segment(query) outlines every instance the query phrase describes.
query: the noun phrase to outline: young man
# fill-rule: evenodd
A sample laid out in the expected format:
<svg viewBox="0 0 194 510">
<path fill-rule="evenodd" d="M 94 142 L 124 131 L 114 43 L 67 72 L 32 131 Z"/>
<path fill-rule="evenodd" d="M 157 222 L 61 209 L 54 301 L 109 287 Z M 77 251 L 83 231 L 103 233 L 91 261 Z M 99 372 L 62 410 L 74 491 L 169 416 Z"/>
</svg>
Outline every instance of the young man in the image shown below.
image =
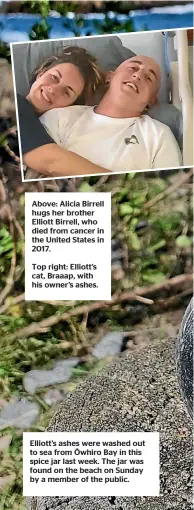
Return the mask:
<svg viewBox="0 0 194 510">
<path fill-rule="evenodd" d="M 180 151 L 177 143 L 170 129 L 165 125 L 151 118 L 145 114 L 146 108 L 156 103 L 158 90 L 160 85 L 160 70 L 158 65 L 152 58 L 143 56 L 135 56 L 119 65 L 115 71 L 107 74 L 107 91 L 97 107 L 86 106 L 71 106 L 64 109 L 55 109 L 44 114 L 40 119 L 45 128 L 59 146 L 111 171 L 120 172 L 134 171 L 147 169 L 178 168 L 182 164 Z M 53 176 L 55 176 L 55 170 L 53 166 Z"/>
<path fill-rule="evenodd" d="M 61 109 L 56 109 L 43 115 L 40 120 L 59 146 L 74 152 L 96 164 L 107 168 L 112 171 L 119 171 L 126 172 L 130 170 L 138 170 L 177 167 L 181 166 L 181 155 L 175 139 L 169 128 L 165 125 L 145 115 L 145 109 L 155 103 L 157 99 L 157 94 L 160 84 L 160 70 L 158 65 L 153 59 L 143 56 L 136 56 L 123 62 L 115 71 L 108 74 L 107 79 L 107 91 L 97 107 L 77 106 Z"/>
</svg>

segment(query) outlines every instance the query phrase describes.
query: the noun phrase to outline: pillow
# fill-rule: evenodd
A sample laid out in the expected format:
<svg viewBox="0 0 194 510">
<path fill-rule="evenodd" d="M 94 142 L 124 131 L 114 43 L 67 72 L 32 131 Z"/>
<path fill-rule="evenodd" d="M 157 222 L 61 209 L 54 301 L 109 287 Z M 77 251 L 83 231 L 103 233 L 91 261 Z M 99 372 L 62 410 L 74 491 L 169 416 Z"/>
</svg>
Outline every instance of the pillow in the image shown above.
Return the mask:
<svg viewBox="0 0 194 510">
<path fill-rule="evenodd" d="M 161 103 L 163 104 L 158 104 L 150 108 L 147 113 L 149 116 L 165 124 L 170 128 L 174 135 L 179 145 L 181 152 L 183 148 L 183 126 L 182 115 L 181 113 L 174 105 L 166 103 Z"/>
</svg>

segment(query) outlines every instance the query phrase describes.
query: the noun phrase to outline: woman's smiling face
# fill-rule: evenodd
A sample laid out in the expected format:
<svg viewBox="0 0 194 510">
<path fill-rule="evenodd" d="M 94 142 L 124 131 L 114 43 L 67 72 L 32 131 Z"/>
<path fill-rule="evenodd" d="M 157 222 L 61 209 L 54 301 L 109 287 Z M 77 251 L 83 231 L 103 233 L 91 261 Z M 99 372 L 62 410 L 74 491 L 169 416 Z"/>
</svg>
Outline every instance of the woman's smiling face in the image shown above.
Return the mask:
<svg viewBox="0 0 194 510">
<path fill-rule="evenodd" d="M 26 98 L 33 106 L 37 112 L 40 115 L 51 109 L 64 107 L 72 105 L 77 99 L 83 91 L 85 83 L 81 73 L 76 65 L 69 63 L 60 63 L 42 73 L 38 74 L 37 78 L 31 87 L 30 91 Z"/>
</svg>

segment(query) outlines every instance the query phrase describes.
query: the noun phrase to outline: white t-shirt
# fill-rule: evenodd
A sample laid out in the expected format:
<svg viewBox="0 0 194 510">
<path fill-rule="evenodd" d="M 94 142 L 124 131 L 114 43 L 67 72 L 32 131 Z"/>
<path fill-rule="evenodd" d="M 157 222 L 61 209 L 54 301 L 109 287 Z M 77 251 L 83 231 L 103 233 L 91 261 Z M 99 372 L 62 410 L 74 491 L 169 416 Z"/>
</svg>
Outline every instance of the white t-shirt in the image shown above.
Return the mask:
<svg viewBox="0 0 194 510">
<path fill-rule="evenodd" d="M 58 145 L 83 157 L 98 165 L 115 172 L 124 172 L 148 169 L 173 168 L 179 168 L 182 164 L 180 151 L 177 143 L 169 127 L 146 115 L 134 118 L 111 118 L 94 112 L 94 107 L 88 106 L 79 106 L 77 105 L 64 108 L 52 109 L 41 116 L 40 120 L 50 135 Z"/>
</svg>

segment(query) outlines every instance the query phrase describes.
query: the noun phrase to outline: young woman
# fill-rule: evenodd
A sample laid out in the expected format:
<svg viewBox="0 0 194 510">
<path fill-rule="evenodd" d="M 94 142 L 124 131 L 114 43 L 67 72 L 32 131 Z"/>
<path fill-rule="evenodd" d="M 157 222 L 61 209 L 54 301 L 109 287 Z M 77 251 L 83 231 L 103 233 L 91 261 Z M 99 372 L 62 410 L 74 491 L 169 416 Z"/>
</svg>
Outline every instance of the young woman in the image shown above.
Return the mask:
<svg viewBox="0 0 194 510">
<path fill-rule="evenodd" d="M 30 90 L 26 97 L 17 94 L 20 131 L 21 148 L 24 164 L 34 170 L 39 169 L 40 174 L 46 177 L 65 176 L 88 174 L 103 173 L 108 170 L 106 170 L 73 153 L 64 149 L 60 148 L 48 134 L 39 120 L 39 116 L 51 109 L 56 108 L 61 108 L 75 104 L 87 104 L 88 100 L 103 83 L 103 75 L 99 70 L 95 59 L 83 48 L 75 46 L 69 46 L 64 48 L 60 54 L 53 56 L 44 61 L 41 66 L 33 71 Z"/>
</svg>

